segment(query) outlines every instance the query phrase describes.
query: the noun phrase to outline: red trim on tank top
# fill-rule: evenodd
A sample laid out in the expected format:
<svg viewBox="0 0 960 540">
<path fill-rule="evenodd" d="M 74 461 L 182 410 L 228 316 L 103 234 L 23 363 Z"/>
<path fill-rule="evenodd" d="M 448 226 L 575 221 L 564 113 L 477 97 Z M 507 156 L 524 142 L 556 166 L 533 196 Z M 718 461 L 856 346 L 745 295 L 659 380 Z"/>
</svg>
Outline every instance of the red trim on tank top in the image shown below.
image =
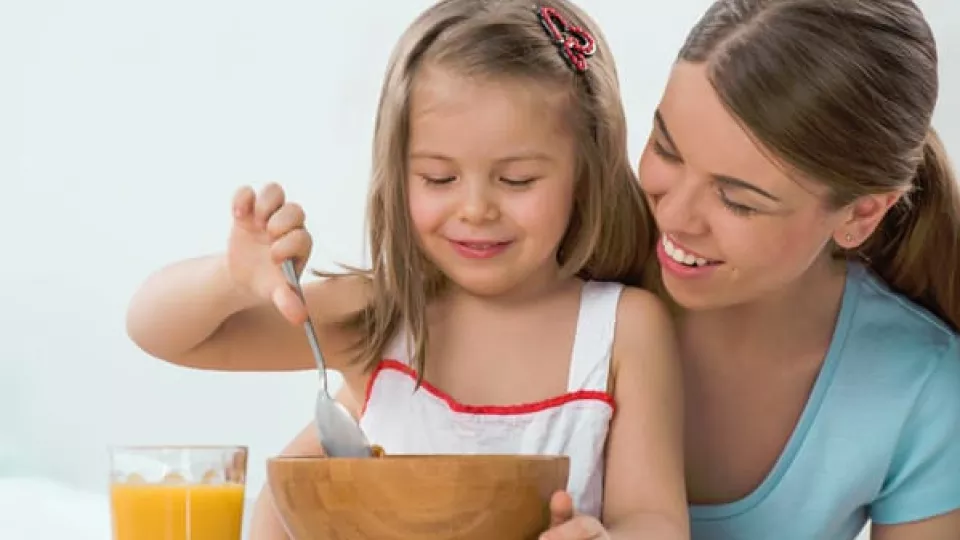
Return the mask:
<svg viewBox="0 0 960 540">
<path fill-rule="evenodd" d="M 475 405 L 463 404 L 448 394 L 426 381 L 422 381 L 421 388 L 442 401 L 454 412 L 478 415 L 517 415 L 534 413 L 558 407 L 571 402 L 580 401 L 598 401 L 606 404 L 615 410 L 617 405 L 612 395 L 605 391 L 587 390 L 580 390 L 569 392 L 543 400 L 527 403 L 512 405 Z M 361 418 L 365 413 L 376 381 L 382 371 L 387 370 L 395 371 L 410 377 L 415 383 L 417 376 L 415 370 L 403 362 L 391 359 L 385 359 L 378 364 L 367 383 L 363 406 L 361 410 Z"/>
</svg>

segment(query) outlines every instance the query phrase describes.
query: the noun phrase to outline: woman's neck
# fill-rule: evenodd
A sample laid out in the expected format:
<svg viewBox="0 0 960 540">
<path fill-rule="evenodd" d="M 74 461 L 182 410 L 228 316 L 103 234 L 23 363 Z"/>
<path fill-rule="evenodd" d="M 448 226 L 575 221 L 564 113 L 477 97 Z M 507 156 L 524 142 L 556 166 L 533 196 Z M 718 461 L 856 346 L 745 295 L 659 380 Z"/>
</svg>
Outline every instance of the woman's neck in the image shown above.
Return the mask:
<svg viewBox="0 0 960 540">
<path fill-rule="evenodd" d="M 736 357 L 742 362 L 775 361 L 825 351 L 832 337 L 841 304 L 846 276 L 846 264 L 824 256 L 793 284 L 780 292 L 752 302 L 715 310 L 685 311 L 680 315 L 680 334 L 685 355 L 707 359 L 720 354 L 727 358 Z"/>
</svg>

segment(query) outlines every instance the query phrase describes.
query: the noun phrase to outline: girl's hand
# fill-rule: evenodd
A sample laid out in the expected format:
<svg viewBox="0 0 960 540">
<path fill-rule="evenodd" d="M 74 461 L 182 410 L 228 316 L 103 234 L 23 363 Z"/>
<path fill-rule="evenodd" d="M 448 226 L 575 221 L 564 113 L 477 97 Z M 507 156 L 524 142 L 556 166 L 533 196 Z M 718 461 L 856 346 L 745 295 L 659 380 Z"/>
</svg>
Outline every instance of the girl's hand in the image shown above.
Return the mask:
<svg viewBox="0 0 960 540">
<path fill-rule="evenodd" d="M 271 301 L 284 317 L 292 323 L 299 324 L 306 320 L 306 309 L 293 289 L 288 285 L 279 265 L 285 260 L 292 257 L 299 277 L 308 259 L 312 248 L 312 238 L 305 228 L 305 213 L 298 204 L 286 201 L 285 194 L 281 186 L 272 182 L 257 193 L 247 185 L 238 190 L 234 197 L 232 210 L 234 220 L 230 235 L 227 253 L 229 273 L 232 281 L 242 294 L 250 295 L 252 301 Z"/>
<path fill-rule="evenodd" d="M 595 518 L 584 515 L 575 515 L 572 500 L 569 494 L 565 492 L 557 492 L 552 497 L 550 502 L 551 522 L 550 529 L 542 534 L 539 540 L 608 540 L 609 536 L 603 525 Z"/>
</svg>

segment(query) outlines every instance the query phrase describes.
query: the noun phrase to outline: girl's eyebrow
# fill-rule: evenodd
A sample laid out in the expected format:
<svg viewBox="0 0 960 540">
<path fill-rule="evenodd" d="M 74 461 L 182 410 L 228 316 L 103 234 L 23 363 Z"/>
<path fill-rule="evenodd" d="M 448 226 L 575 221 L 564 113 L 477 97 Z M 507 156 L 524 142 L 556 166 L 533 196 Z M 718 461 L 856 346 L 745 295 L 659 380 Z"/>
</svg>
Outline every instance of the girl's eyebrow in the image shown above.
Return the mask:
<svg viewBox="0 0 960 540">
<path fill-rule="evenodd" d="M 446 161 L 452 161 L 454 160 L 450 157 L 436 152 L 412 151 L 409 157 L 412 159 L 428 159 Z"/>
<path fill-rule="evenodd" d="M 554 157 L 546 153 L 540 152 L 531 152 L 527 153 L 519 153 L 506 156 L 497 159 L 496 161 L 500 163 L 504 163 L 522 161 L 554 161 Z M 437 152 L 421 151 L 412 151 L 409 157 L 412 159 L 430 159 L 444 161 L 455 161 L 452 157 Z"/>
</svg>

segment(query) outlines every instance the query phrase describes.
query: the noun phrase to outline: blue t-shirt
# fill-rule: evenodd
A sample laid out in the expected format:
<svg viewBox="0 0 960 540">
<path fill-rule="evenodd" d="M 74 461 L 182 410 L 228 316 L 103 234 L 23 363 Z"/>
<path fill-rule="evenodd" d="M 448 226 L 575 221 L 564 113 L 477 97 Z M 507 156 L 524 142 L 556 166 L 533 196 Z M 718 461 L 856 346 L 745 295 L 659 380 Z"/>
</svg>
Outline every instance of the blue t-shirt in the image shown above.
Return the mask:
<svg viewBox="0 0 960 540">
<path fill-rule="evenodd" d="M 860 264 L 851 263 L 834 336 L 810 397 L 783 452 L 762 484 L 747 497 L 729 504 L 690 507 L 693 540 L 845 540 L 855 538 L 868 518 L 879 524 L 894 524 L 928 518 L 960 508 L 960 337 L 932 314 L 892 291 Z"/>
</svg>

